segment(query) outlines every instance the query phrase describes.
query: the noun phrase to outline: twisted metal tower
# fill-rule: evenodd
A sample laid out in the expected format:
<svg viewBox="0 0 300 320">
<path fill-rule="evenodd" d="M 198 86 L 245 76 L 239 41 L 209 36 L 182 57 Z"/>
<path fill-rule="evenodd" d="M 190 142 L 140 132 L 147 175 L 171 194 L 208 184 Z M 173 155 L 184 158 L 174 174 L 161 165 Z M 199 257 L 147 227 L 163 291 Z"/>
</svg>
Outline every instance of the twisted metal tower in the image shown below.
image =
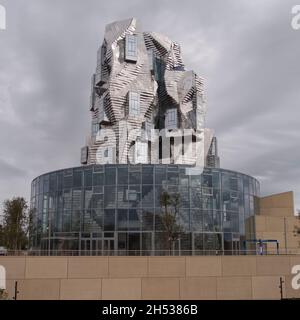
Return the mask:
<svg viewBox="0 0 300 320">
<path fill-rule="evenodd" d="M 196 140 L 196 133 L 203 129 L 205 140 L 204 146 L 205 162 L 209 166 L 220 162 L 210 160 L 218 153 L 214 150 L 217 144 L 213 142 L 213 136 L 210 130 L 204 128 L 204 123 L 206 110 L 203 79 L 192 71 L 187 71 L 184 65 L 179 44 L 160 34 L 152 32 L 142 32 L 139 21 L 134 18 L 122 21 L 114 22 L 106 26 L 104 40 L 98 51 L 97 66 L 96 71 L 92 78 L 92 87 L 90 109 L 92 117 L 91 135 L 86 146 L 81 151 L 81 164 L 128 163 L 129 158 L 131 163 L 168 163 L 163 160 L 170 157 L 171 163 L 175 161 L 176 155 L 184 155 L 185 151 L 183 147 L 193 149 L 192 153 L 184 158 L 183 164 L 193 164 L 196 156 L 195 144 Z M 170 139 L 173 131 L 191 129 L 190 138 Z M 152 135 L 153 128 L 161 132 L 158 136 Z M 170 143 L 163 147 L 161 142 L 168 138 Z M 208 153 L 210 161 L 206 161 Z"/>
</svg>

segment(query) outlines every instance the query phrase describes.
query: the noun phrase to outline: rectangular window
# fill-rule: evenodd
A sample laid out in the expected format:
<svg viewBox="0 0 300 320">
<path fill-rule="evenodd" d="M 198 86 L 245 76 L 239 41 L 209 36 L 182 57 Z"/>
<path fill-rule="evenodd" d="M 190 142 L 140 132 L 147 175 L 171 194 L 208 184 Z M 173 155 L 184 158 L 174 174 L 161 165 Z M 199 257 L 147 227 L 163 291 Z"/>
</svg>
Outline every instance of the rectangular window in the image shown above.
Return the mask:
<svg viewBox="0 0 300 320">
<path fill-rule="evenodd" d="M 96 76 L 94 73 L 91 80 L 91 89 L 90 104 L 90 111 L 93 111 L 94 110 L 95 98 L 95 86 Z"/>
<path fill-rule="evenodd" d="M 139 93 L 130 91 L 128 94 L 129 104 L 129 115 L 132 116 L 139 116 L 140 114 L 140 97 Z"/>
<path fill-rule="evenodd" d="M 98 96 L 96 100 L 96 104 L 98 111 L 98 122 L 101 123 L 109 122 L 109 120 L 106 114 L 105 109 L 105 95 L 104 95 L 99 98 Z"/>
<path fill-rule="evenodd" d="M 136 190 L 126 190 L 126 200 L 131 201 L 137 201 L 137 194 Z"/>
<path fill-rule="evenodd" d="M 109 146 L 110 147 L 105 148 L 103 152 L 103 162 L 104 164 L 108 163 L 113 164 L 111 163 L 115 163 L 115 149 L 113 147 Z"/>
<path fill-rule="evenodd" d="M 152 123 L 148 118 L 145 122 L 143 122 L 142 128 L 143 130 L 142 137 L 147 140 L 150 140 L 151 139 L 151 135 L 153 128 L 154 130 L 154 125 Z"/>
<path fill-rule="evenodd" d="M 96 122 L 97 123 L 93 122 L 92 125 L 92 137 L 96 137 L 99 130 L 99 124 Z"/>
<path fill-rule="evenodd" d="M 130 61 L 137 61 L 137 35 L 133 34 L 134 35 L 126 35 L 125 44 L 125 60 Z"/>
<path fill-rule="evenodd" d="M 152 73 L 154 70 L 154 54 L 153 49 L 151 49 L 147 51 L 148 56 L 149 60 L 149 68 Z"/>
<path fill-rule="evenodd" d="M 82 148 L 81 151 L 81 164 L 86 164 L 88 159 L 88 147 L 86 146 Z"/>
<path fill-rule="evenodd" d="M 177 127 L 177 109 L 173 108 L 175 109 L 170 109 L 166 111 L 165 118 L 165 128 L 168 129 L 176 129 Z"/>
</svg>

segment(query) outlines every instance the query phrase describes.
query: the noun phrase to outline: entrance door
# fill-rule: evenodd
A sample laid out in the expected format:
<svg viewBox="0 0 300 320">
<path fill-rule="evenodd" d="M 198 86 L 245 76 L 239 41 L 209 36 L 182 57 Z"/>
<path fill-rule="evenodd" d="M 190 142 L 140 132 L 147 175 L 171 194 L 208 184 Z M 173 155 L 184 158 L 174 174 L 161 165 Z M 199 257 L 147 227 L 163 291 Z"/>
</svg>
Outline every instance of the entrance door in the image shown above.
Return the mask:
<svg viewBox="0 0 300 320">
<path fill-rule="evenodd" d="M 239 255 L 240 253 L 240 243 L 239 239 L 237 242 L 237 240 L 233 240 L 232 245 L 232 254 L 235 255 Z"/>
<path fill-rule="evenodd" d="M 83 239 L 85 240 L 81 240 L 81 249 L 80 247 L 81 251 L 80 254 L 83 255 L 87 256 L 91 255 L 91 240 L 89 239 Z"/>
<path fill-rule="evenodd" d="M 91 255 L 97 256 L 102 254 L 102 239 L 100 238 L 93 238 L 91 241 Z"/>
<path fill-rule="evenodd" d="M 219 255 L 223 254 L 224 249 L 223 246 L 223 234 L 218 232 L 217 233 L 211 232 L 200 233 L 194 232 L 193 235 L 192 241 L 193 255 Z"/>
<path fill-rule="evenodd" d="M 103 239 L 103 247 L 102 254 L 105 256 L 110 256 L 115 254 L 115 242 L 114 238 L 105 238 L 107 239 Z"/>
<path fill-rule="evenodd" d="M 216 233 L 210 232 L 212 233 L 204 233 L 204 254 L 207 255 L 218 255 L 223 254 L 223 234 L 221 233 Z"/>
<path fill-rule="evenodd" d="M 94 256 L 101 255 L 102 251 L 102 238 L 91 238 L 87 239 L 82 239 L 81 242 L 81 250 L 80 254 L 83 255 L 89 256 L 92 255 Z"/>
</svg>

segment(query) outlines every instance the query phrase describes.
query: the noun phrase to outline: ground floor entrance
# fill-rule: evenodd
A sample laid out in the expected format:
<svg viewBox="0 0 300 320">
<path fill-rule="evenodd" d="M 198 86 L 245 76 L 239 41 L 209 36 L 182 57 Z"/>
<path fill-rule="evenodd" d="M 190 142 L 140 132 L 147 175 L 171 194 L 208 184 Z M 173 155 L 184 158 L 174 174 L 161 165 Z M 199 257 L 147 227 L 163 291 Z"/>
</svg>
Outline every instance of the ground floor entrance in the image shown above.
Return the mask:
<svg viewBox="0 0 300 320">
<path fill-rule="evenodd" d="M 125 255 L 127 256 L 172 255 L 238 255 L 243 253 L 243 238 L 238 234 L 218 232 L 191 232 L 183 233 L 178 236 L 170 240 L 164 232 L 144 231 L 145 232 L 129 231 L 90 233 L 79 233 L 76 238 L 73 233 L 71 238 L 66 235 L 62 237 L 57 236 L 50 239 L 43 238 L 41 242 L 42 248 L 45 252 L 68 251 L 68 254 L 75 255 L 98 256 L 121 256 Z"/>
</svg>

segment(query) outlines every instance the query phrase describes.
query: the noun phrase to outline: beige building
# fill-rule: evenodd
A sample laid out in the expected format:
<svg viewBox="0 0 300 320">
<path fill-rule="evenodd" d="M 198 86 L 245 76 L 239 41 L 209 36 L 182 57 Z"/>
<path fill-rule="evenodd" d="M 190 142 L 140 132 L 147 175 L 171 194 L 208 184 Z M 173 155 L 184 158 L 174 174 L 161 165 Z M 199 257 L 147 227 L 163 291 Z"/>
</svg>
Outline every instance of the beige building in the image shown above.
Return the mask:
<svg viewBox="0 0 300 320">
<path fill-rule="evenodd" d="M 260 198 L 258 199 L 257 208 L 257 214 L 249 219 L 246 224 L 248 234 L 256 234 L 256 240 L 278 240 L 279 250 L 281 254 L 300 254 L 299 244 L 300 240 L 295 231 L 300 227 L 300 222 L 299 218 L 295 216 L 293 192 L 285 192 Z M 276 253 L 276 243 L 272 242 L 266 242 L 263 244 L 264 250 L 270 253 Z M 253 244 L 250 248 L 253 249 Z"/>
</svg>

